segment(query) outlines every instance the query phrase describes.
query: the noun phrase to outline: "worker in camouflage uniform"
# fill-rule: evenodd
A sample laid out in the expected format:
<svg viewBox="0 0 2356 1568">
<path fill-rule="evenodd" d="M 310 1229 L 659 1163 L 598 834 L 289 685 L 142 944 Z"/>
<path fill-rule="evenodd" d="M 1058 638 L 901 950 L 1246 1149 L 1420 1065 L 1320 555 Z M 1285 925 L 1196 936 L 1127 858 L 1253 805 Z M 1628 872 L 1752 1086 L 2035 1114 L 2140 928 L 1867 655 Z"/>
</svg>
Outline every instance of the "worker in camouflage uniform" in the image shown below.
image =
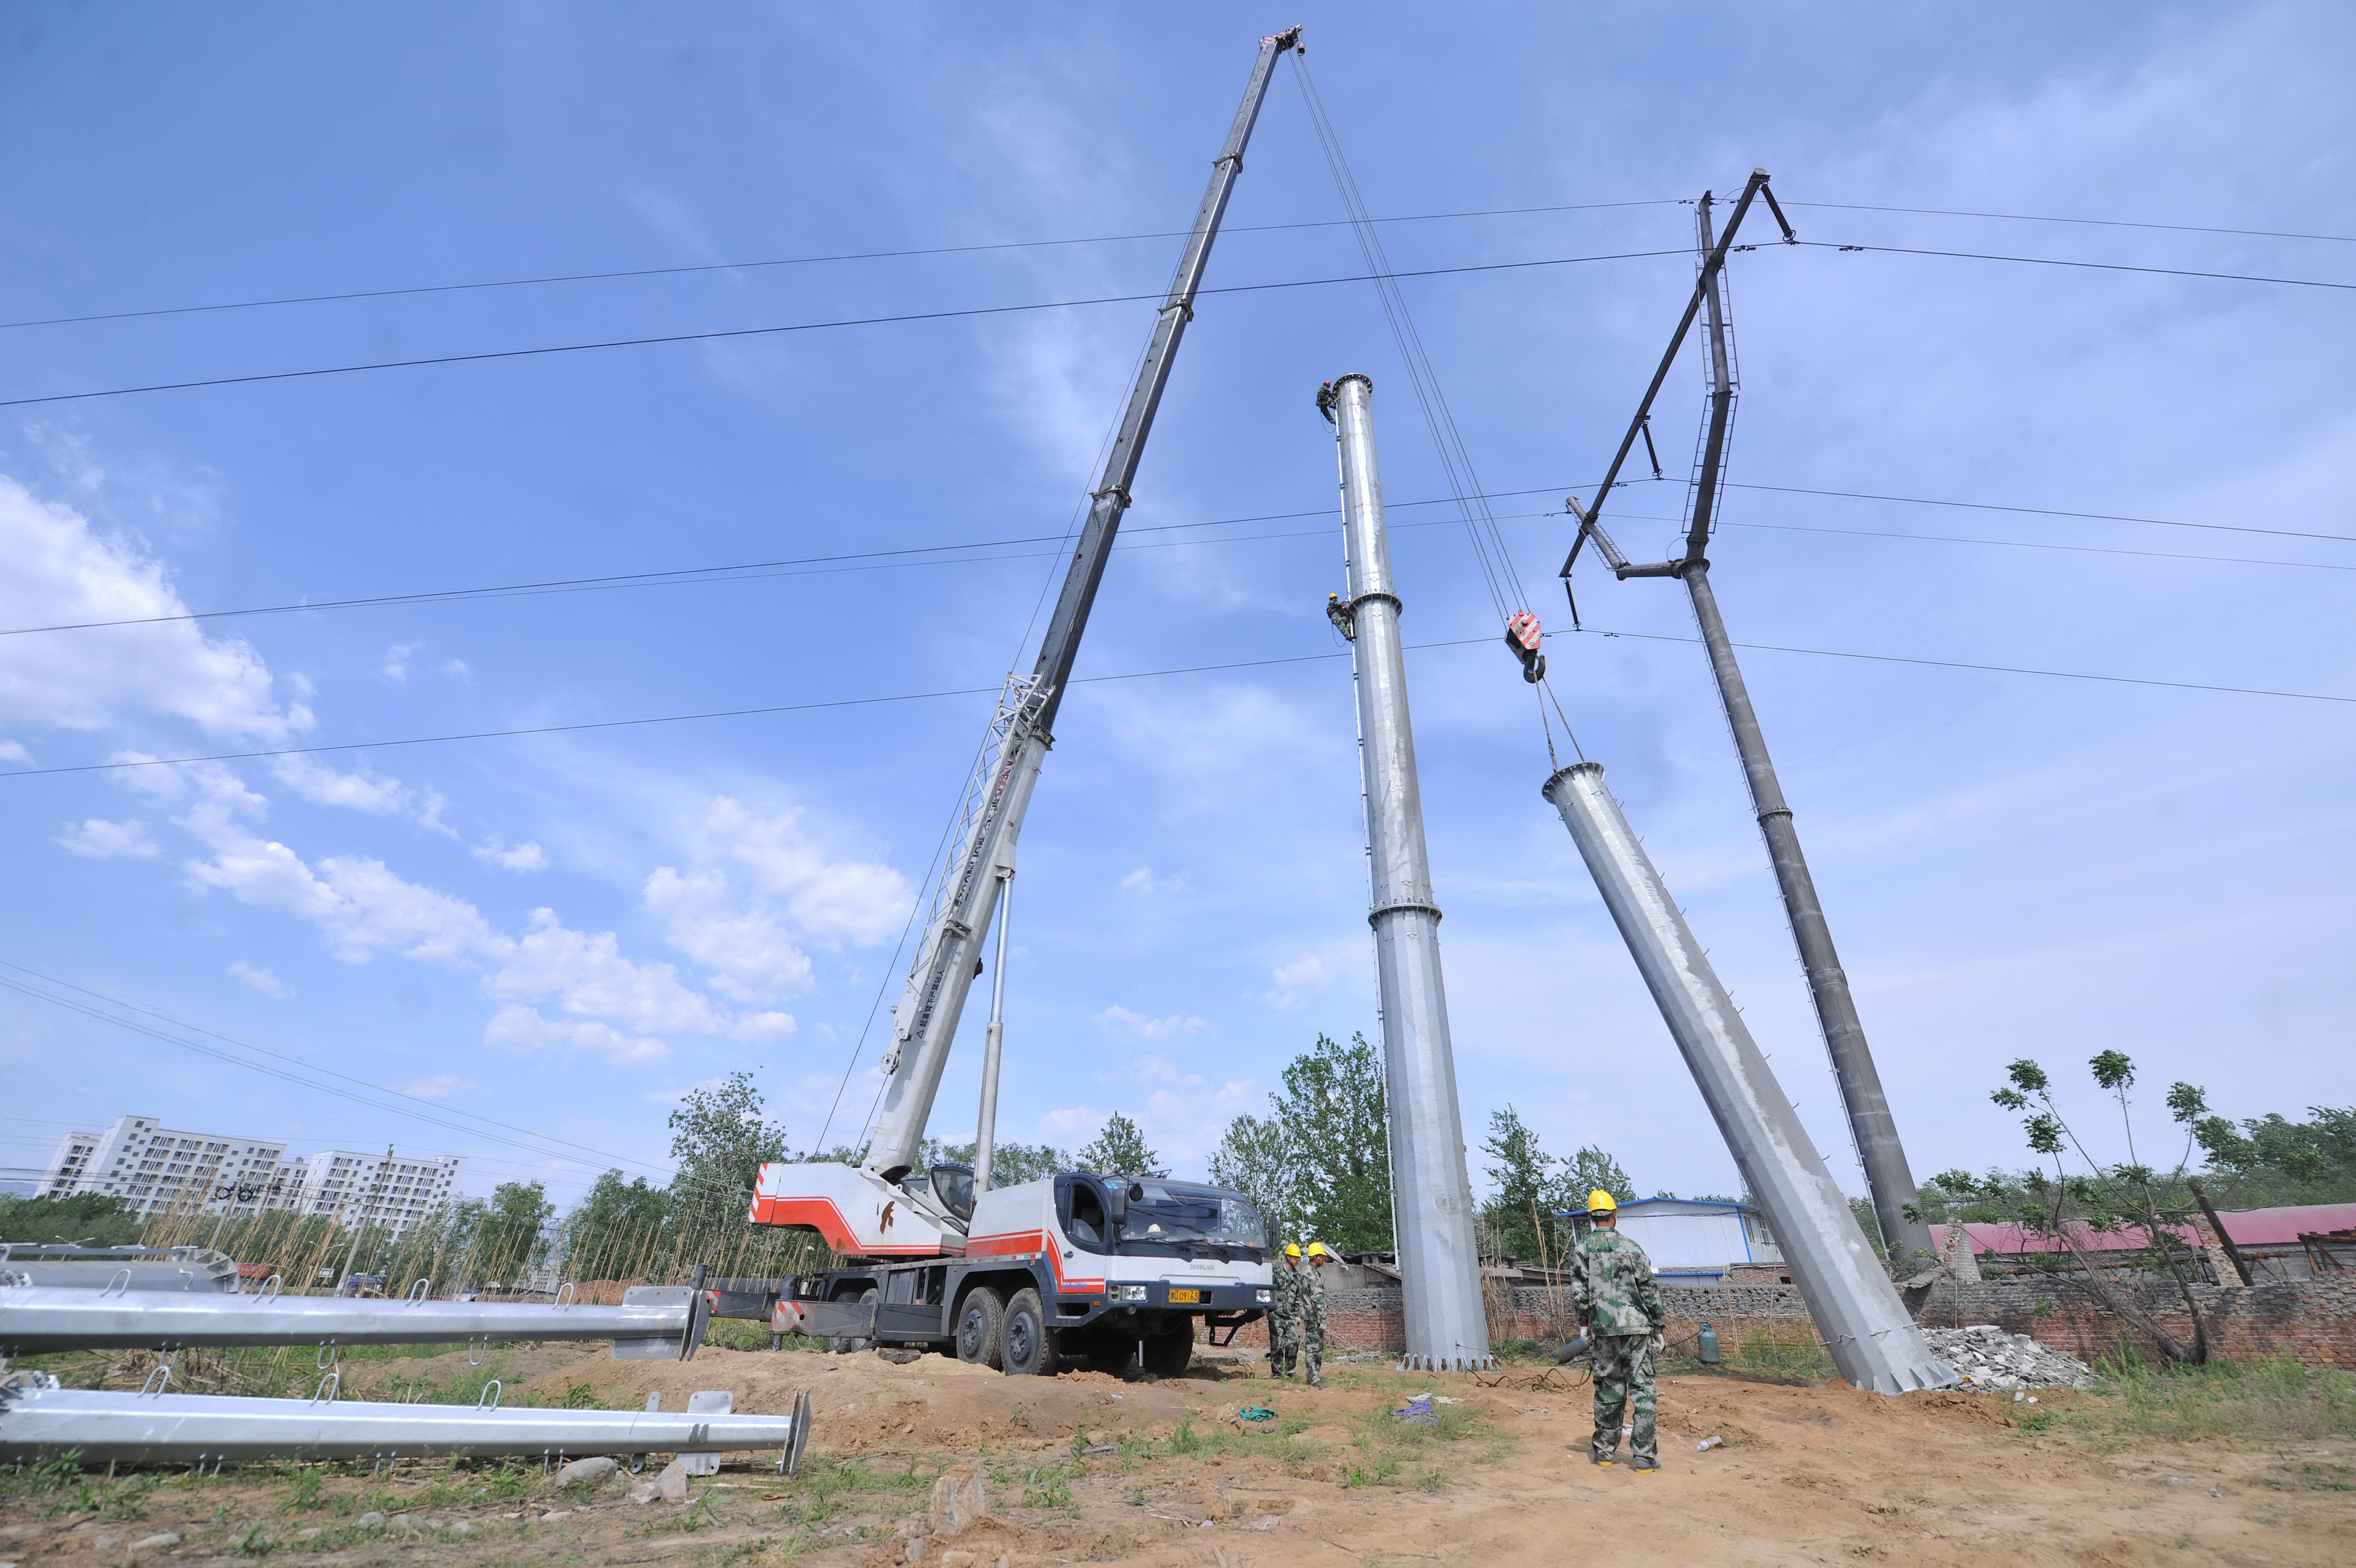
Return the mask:
<svg viewBox="0 0 2356 1568">
<path fill-rule="evenodd" d="M 1303 1278 L 1300 1311 L 1300 1332 L 1303 1369 L 1308 1386 L 1322 1386 L 1322 1360 L 1325 1337 L 1324 1288 L 1322 1273 L 1332 1258 L 1321 1242 L 1313 1242 L 1305 1250 L 1309 1269 Z"/>
<path fill-rule="evenodd" d="M 1272 1273 L 1273 1302 L 1266 1321 L 1271 1376 L 1277 1379 L 1291 1376 L 1300 1350 L 1301 1298 L 1309 1283 L 1301 1264 L 1302 1251 L 1298 1244 L 1289 1244 L 1281 1251 Z"/>
<path fill-rule="evenodd" d="M 1659 1331 L 1665 1319 L 1648 1257 L 1639 1243 L 1616 1230 L 1616 1203 L 1610 1192 L 1591 1191 L 1587 1209 L 1591 1224 L 1572 1256 L 1573 1288 L 1580 1319 L 1592 1345 L 1594 1431 L 1590 1455 L 1597 1466 L 1612 1466 L 1618 1448 L 1626 1408 L 1633 1399 L 1632 1467 L 1642 1474 L 1658 1471 L 1653 1352 L 1663 1343 Z"/>
</svg>

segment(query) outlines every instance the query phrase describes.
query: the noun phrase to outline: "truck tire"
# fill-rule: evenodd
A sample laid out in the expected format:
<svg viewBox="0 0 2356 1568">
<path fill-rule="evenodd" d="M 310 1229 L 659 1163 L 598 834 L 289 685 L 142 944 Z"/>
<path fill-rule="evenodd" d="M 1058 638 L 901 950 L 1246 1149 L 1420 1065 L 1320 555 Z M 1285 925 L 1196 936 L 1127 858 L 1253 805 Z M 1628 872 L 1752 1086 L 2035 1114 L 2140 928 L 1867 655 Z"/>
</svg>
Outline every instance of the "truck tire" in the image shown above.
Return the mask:
<svg viewBox="0 0 2356 1568">
<path fill-rule="evenodd" d="M 1053 1376 L 1059 1369 L 1061 1358 L 1055 1336 L 1036 1290 L 1026 1286 L 1009 1298 L 1004 1310 L 1002 1328 L 1002 1369 L 1009 1375 Z"/>
<path fill-rule="evenodd" d="M 955 1353 L 961 1361 L 996 1369 L 1001 1366 L 1004 1302 L 996 1290 L 984 1284 L 969 1292 L 959 1307 L 954 1335 Z"/>
<path fill-rule="evenodd" d="M 1146 1370 L 1158 1377 L 1174 1377 L 1183 1374 L 1191 1363 L 1194 1344 L 1194 1326 L 1190 1323 L 1147 1338 L 1144 1343 L 1144 1361 Z"/>
<path fill-rule="evenodd" d="M 1085 1340 L 1086 1353 L 1093 1369 L 1118 1377 L 1125 1376 L 1133 1369 L 1137 1356 L 1138 1341 L 1136 1337 L 1104 1330 L 1089 1331 Z"/>
</svg>

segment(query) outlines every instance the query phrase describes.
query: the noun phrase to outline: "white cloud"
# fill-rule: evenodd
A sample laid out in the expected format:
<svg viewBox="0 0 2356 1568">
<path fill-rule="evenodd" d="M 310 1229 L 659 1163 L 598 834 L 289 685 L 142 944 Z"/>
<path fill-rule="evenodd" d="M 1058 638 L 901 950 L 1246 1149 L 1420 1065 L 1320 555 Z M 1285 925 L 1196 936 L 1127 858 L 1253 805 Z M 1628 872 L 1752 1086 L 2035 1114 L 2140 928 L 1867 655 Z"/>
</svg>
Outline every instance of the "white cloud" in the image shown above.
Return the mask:
<svg viewBox="0 0 2356 1568">
<path fill-rule="evenodd" d="M 147 832 L 145 824 L 135 820 L 120 822 L 91 818 L 80 823 L 68 822 L 53 840 L 74 854 L 92 858 L 134 857 L 150 859 L 159 858 L 161 852 Z"/>
<path fill-rule="evenodd" d="M 0 741 L 0 760 L 13 763 L 27 768 L 34 766 L 35 759 L 30 752 L 20 744 L 13 741 Z"/>
<path fill-rule="evenodd" d="M 1331 983 L 1332 975 L 1321 959 L 1314 955 L 1305 955 L 1290 962 L 1278 967 L 1272 972 L 1273 988 L 1259 998 L 1276 1011 L 1290 1011 L 1300 1006 L 1304 992 L 1322 989 Z"/>
<path fill-rule="evenodd" d="M 241 640 L 209 639 L 192 621 L 155 619 L 187 614 L 160 563 L 134 539 L 100 537 L 80 512 L 42 502 L 14 479 L 0 477 L 0 554 L 10 565 L 0 576 L 0 628 L 141 619 L 150 623 L 0 639 L 0 718 L 74 730 L 95 730 L 125 708 L 185 719 L 213 734 L 276 741 L 310 727 L 313 714 L 299 700 L 280 702 L 264 660 Z"/>
<path fill-rule="evenodd" d="M 293 988 L 277 978 L 269 969 L 237 961 L 229 965 L 228 972 L 253 989 L 272 997 L 282 999 L 290 998 L 296 994 Z"/>
<path fill-rule="evenodd" d="M 733 901 L 727 875 L 717 868 L 684 875 L 669 867 L 657 868 L 643 891 L 647 908 L 665 923 L 670 944 L 715 974 L 714 988 L 740 1001 L 763 995 L 789 994 L 807 989 L 811 980 L 811 960 L 789 940 L 775 918 L 763 906 L 739 907 Z"/>
<path fill-rule="evenodd" d="M 366 772 L 342 773 L 309 757 L 275 757 L 271 764 L 273 774 L 301 797 L 316 804 L 342 807 L 377 815 L 408 818 L 455 838 L 453 832 L 438 819 L 445 801 L 431 788 L 414 791 L 398 780 Z"/>
<path fill-rule="evenodd" d="M 406 684 L 409 672 L 409 661 L 412 656 L 423 644 L 411 643 L 389 645 L 380 672 L 384 678 L 397 684 Z"/>
<path fill-rule="evenodd" d="M 1106 1027 L 1129 1033 L 1146 1040 L 1168 1039 L 1208 1032 L 1212 1026 L 1205 1019 L 1191 1015 L 1176 1015 L 1155 1019 L 1139 1014 L 1116 1004 L 1095 1015 L 1095 1021 Z"/>
<path fill-rule="evenodd" d="M 539 843 L 530 842 L 510 848 L 504 847 L 496 837 L 473 848 L 472 854 L 482 862 L 508 870 L 521 872 L 545 869 L 550 865 L 546 853 Z"/>
<path fill-rule="evenodd" d="M 445 1099 L 455 1093 L 477 1089 L 478 1085 L 472 1080 L 451 1075 L 437 1075 L 399 1086 L 403 1093 L 419 1098 L 430 1100 Z"/>
<path fill-rule="evenodd" d="M 669 1045 L 659 1040 L 625 1035 L 605 1023 L 593 1020 L 553 1021 L 522 1004 L 502 1007 L 486 1027 L 485 1039 L 491 1045 L 523 1055 L 551 1055 L 577 1051 L 596 1055 L 616 1067 L 646 1065 L 665 1059 L 670 1054 Z"/>
<path fill-rule="evenodd" d="M 906 879 L 894 868 L 875 863 L 829 860 L 824 849 L 802 832 L 798 810 L 764 817 L 732 798 L 721 797 L 705 811 L 701 824 L 719 851 L 746 867 L 759 890 L 784 899 L 786 916 L 798 934 L 819 942 L 871 945 L 897 936 L 914 896 Z"/>
</svg>

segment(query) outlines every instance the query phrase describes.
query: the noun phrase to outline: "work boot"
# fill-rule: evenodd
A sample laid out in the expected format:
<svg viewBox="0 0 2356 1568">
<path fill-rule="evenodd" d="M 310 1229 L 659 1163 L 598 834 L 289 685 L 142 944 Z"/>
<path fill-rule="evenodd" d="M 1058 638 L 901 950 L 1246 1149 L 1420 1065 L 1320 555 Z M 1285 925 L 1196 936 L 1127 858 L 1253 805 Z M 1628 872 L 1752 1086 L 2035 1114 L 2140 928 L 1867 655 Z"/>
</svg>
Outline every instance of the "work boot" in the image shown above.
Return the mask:
<svg viewBox="0 0 2356 1568">
<path fill-rule="evenodd" d="M 1637 1456 L 1632 1460 L 1631 1468 L 1639 1473 L 1656 1473 L 1660 1467 L 1657 1458 L 1647 1456 Z"/>
</svg>

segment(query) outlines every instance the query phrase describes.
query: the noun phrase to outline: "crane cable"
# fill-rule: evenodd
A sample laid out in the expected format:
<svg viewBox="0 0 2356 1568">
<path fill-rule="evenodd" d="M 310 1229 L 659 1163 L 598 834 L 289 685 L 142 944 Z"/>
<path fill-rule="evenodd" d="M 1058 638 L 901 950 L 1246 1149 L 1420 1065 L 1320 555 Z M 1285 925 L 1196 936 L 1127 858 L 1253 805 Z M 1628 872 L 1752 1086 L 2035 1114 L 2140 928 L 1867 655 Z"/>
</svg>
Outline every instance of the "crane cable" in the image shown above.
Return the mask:
<svg viewBox="0 0 2356 1568">
<path fill-rule="evenodd" d="M 1539 715 L 1550 757 L 1556 754 L 1546 706 L 1551 702 L 1575 751 L 1585 759 L 1566 714 L 1547 682 L 1538 620 L 1526 609 L 1529 599 L 1462 435 L 1361 191 L 1303 55 L 1290 57 L 1311 125 L 1318 141 L 1431 439 L 1446 482 L 1462 520 L 1476 564 L 1508 642 L 1523 665 L 1525 679 L 1540 689 Z"/>
</svg>

